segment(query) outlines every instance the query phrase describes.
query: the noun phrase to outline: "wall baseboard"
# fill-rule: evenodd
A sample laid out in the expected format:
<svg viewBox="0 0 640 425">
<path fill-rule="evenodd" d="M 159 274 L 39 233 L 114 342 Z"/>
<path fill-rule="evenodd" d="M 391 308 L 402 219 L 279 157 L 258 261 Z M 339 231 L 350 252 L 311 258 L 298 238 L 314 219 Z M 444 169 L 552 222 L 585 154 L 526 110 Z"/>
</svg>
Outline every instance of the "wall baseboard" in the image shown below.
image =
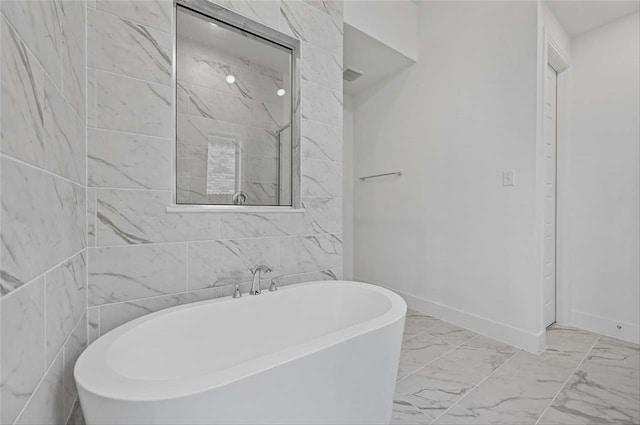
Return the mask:
<svg viewBox="0 0 640 425">
<path fill-rule="evenodd" d="M 572 326 L 611 337 L 638 344 L 640 344 L 640 326 L 625 322 L 618 321 L 594 315 L 579 311 L 573 310 L 571 313 L 571 324 Z M 616 328 L 619 324 L 622 328 L 620 329 Z"/>
<path fill-rule="evenodd" d="M 538 334 L 531 333 L 493 320 L 447 306 L 435 302 L 386 287 L 386 288 L 395 292 L 403 298 L 411 309 L 427 314 L 473 331 L 477 333 L 508 344 L 535 354 L 541 353 L 546 348 L 546 333 L 543 331 Z"/>
</svg>

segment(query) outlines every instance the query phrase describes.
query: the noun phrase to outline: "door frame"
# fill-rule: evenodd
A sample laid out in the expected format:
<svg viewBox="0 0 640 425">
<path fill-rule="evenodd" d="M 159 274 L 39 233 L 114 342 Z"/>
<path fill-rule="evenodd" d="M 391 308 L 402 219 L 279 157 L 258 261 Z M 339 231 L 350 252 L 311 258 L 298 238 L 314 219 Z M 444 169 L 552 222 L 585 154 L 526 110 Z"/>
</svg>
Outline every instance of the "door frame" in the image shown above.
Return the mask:
<svg viewBox="0 0 640 425">
<path fill-rule="evenodd" d="M 540 249 L 539 261 L 540 313 L 540 323 L 544 331 L 544 259 L 543 255 L 544 227 L 543 213 L 544 207 L 544 174 L 543 170 L 544 146 L 544 99 L 544 88 L 547 65 L 551 66 L 557 73 L 556 140 L 556 222 L 555 226 L 556 240 L 556 274 L 555 278 L 556 296 L 556 323 L 567 325 L 571 325 L 571 294 L 569 282 L 564 265 L 567 253 L 565 248 L 567 239 L 564 213 L 565 207 L 564 203 L 566 191 L 566 154 L 569 141 L 568 117 L 569 111 L 570 81 L 571 70 L 569 57 L 551 35 L 549 31 L 545 26 L 544 31 L 544 47 L 541 74 L 542 78 L 542 100 L 539 104 L 539 131 L 537 155 L 538 171 L 537 179 L 538 231 L 537 236 Z"/>
</svg>

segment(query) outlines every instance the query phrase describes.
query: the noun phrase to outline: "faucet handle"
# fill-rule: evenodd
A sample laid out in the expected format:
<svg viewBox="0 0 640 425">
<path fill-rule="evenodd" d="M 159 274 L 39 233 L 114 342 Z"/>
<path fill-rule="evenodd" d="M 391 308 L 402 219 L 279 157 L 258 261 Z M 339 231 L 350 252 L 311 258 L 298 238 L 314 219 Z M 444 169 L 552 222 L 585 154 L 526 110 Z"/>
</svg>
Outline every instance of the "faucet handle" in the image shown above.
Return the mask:
<svg viewBox="0 0 640 425">
<path fill-rule="evenodd" d="M 269 291 L 273 292 L 278 290 L 277 285 L 276 287 L 275 279 L 271 279 L 271 283 L 269 289 Z"/>
<path fill-rule="evenodd" d="M 233 294 L 232 298 L 238 298 L 242 297 L 242 294 L 240 290 L 239 285 L 235 285 L 234 293 Z"/>
<path fill-rule="evenodd" d="M 260 265 L 251 270 L 250 268 L 251 273 L 254 274 L 259 271 L 261 272 L 268 273 L 272 272 L 272 269 L 269 267 L 265 265 Z"/>
</svg>

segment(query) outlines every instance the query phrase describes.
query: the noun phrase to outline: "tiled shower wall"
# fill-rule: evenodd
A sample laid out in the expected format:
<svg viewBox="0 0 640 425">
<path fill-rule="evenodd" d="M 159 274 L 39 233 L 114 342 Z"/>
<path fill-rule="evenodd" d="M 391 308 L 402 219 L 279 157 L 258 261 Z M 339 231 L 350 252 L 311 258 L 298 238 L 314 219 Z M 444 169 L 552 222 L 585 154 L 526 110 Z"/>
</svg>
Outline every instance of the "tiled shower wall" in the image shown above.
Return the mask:
<svg viewBox="0 0 640 425">
<path fill-rule="evenodd" d="M 1 1 L 0 5 L 1 17 L 1 90 L 0 193 L 1 202 L 0 249 L 0 346 L 0 424 L 64 423 L 73 413 L 77 398 L 72 372 L 75 360 L 87 343 L 86 308 L 87 284 L 86 219 L 85 32 L 85 11 L 83 3 L 63 1 Z"/>
</svg>

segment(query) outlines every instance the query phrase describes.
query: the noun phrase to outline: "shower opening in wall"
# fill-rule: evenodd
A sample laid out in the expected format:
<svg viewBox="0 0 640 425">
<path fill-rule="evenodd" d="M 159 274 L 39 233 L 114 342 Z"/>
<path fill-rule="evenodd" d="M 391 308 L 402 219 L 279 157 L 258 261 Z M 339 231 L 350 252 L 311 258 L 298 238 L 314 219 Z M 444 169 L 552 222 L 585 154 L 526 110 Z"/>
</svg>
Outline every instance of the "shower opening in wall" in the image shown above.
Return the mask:
<svg viewBox="0 0 640 425">
<path fill-rule="evenodd" d="M 175 74 L 176 102 L 175 203 L 197 205 L 230 205 L 295 207 L 298 161 L 299 120 L 295 100 L 298 94 L 297 68 L 298 42 L 284 34 L 237 16 L 210 3 L 197 0 L 184 0 L 176 3 Z"/>
</svg>

